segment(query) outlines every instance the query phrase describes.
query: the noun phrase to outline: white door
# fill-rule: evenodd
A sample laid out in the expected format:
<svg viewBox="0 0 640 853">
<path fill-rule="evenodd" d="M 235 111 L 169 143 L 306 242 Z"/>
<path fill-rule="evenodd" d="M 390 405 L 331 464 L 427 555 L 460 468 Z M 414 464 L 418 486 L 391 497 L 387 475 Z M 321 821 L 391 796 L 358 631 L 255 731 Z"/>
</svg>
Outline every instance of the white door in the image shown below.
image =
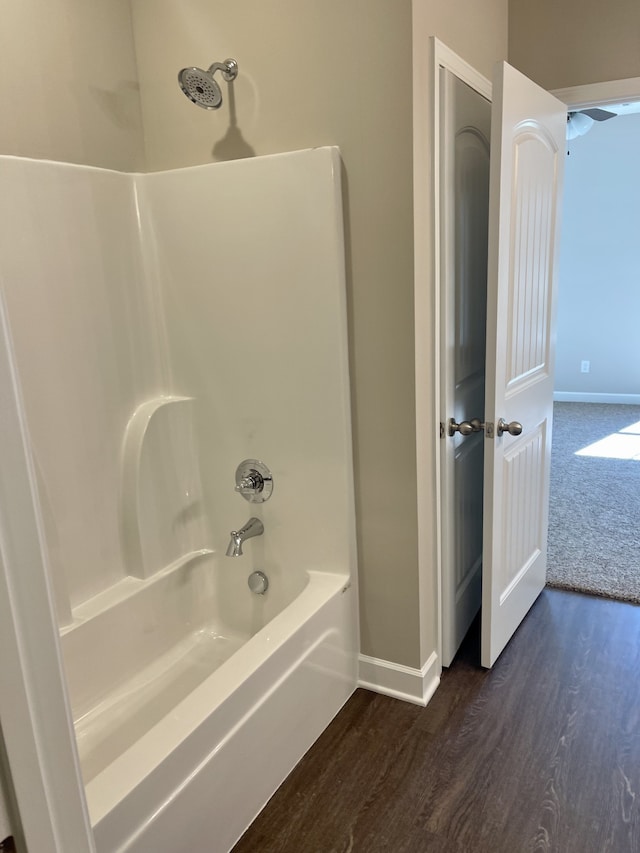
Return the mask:
<svg viewBox="0 0 640 853">
<path fill-rule="evenodd" d="M 484 412 L 486 307 L 491 106 L 488 100 L 449 70 L 440 67 L 441 226 L 443 239 L 442 271 L 441 328 L 448 343 L 443 354 L 442 410 L 457 423 L 481 416 Z M 481 604 L 483 499 L 482 490 L 484 442 L 481 431 L 466 436 L 457 431 L 441 443 L 443 521 L 442 534 L 443 585 L 442 665 L 449 666 Z"/>
<path fill-rule="evenodd" d="M 487 334 L 485 427 L 482 626 L 482 666 L 491 667 L 545 585 L 553 390 L 555 285 L 561 186 L 565 151 L 566 106 L 506 63 L 498 64 L 493 83 L 487 301 Z M 522 425 L 521 434 L 513 435 L 501 429 L 501 423 L 510 424 L 513 433 Z"/>
</svg>

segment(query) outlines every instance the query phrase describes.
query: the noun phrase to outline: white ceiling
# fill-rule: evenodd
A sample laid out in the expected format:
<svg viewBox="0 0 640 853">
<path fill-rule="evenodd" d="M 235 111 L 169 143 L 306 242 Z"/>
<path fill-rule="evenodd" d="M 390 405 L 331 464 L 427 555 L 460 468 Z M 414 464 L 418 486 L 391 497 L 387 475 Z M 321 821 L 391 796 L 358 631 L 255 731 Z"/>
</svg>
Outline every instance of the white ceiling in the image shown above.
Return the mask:
<svg viewBox="0 0 640 853">
<path fill-rule="evenodd" d="M 607 104 L 602 106 L 601 108 L 615 113 L 618 115 L 640 113 L 640 100 L 635 102 L 617 104 L 613 105 Z"/>
</svg>

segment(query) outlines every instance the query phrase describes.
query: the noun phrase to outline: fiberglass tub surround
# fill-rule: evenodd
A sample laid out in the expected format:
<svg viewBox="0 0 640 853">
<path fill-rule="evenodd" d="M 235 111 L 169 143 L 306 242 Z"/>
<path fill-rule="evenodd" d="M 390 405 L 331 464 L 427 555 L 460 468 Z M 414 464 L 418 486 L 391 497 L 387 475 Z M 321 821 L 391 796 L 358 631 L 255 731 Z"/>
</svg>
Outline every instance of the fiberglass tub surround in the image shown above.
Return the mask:
<svg viewBox="0 0 640 853">
<path fill-rule="evenodd" d="M 315 150 L 146 175 L 126 175 L 97 169 L 8 157 L 0 158 L 4 203 L 0 209 L 1 273 L 37 478 L 51 580 L 61 629 L 61 643 L 87 799 L 98 850 L 169 850 L 186 843 L 226 851 L 354 689 L 356 637 L 353 512 L 339 157 L 335 148 Z M 274 475 L 270 500 L 253 504 L 236 491 L 236 468 L 244 460 L 262 460 Z M 242 542 L 242 555 L 229 558 L 230 534 L 256 517 L 264 532 Z M 258 571 L 269 580 L 265 594 L 251 592 L 247 580 Z"/>
</svg>

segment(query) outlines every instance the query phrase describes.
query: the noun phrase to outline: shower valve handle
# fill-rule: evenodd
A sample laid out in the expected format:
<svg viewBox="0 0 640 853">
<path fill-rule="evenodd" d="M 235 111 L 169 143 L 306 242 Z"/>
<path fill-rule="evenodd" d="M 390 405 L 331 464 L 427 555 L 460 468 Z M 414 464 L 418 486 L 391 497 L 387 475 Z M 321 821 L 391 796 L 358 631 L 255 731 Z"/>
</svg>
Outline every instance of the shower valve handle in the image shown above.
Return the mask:
<svg viewBox="0 0 640 853">
<path fill-rule="evenodd" d="M 273 488 L 273 479 L 271 473 L 265 464 L 258 460 L 252 459 L 246 459 L 238 466 L 235 476 L 236 485 L 235 490 L 243 496 L 248 502 L 261 503 L 270 498 Z"/>
<path fill-rule="evenodd" d="M 242 494 L 253 494 L 262 492 L 264 485 L 264 479 L 257 471 L 253 471 L 252 473 L 242 478 L 240 483 L 234 489 Z"/>
</svg>

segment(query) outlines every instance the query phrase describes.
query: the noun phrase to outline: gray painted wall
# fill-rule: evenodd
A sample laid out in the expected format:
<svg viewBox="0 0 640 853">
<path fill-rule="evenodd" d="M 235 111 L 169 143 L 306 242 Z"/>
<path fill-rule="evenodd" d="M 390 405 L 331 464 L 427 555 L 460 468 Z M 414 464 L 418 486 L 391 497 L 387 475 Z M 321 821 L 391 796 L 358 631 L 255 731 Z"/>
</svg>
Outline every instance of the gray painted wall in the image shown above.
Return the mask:
<svg viewBox="0 0 640 853">
<path fill-rule="evenodd" d="M 517 0 L 509 0 L 509 62 L 544 88 L 553 89 L 640 76 L 640 54 L 638 36 L 640 29 L 640 3 L 634 0 Z"/>
</svg>

